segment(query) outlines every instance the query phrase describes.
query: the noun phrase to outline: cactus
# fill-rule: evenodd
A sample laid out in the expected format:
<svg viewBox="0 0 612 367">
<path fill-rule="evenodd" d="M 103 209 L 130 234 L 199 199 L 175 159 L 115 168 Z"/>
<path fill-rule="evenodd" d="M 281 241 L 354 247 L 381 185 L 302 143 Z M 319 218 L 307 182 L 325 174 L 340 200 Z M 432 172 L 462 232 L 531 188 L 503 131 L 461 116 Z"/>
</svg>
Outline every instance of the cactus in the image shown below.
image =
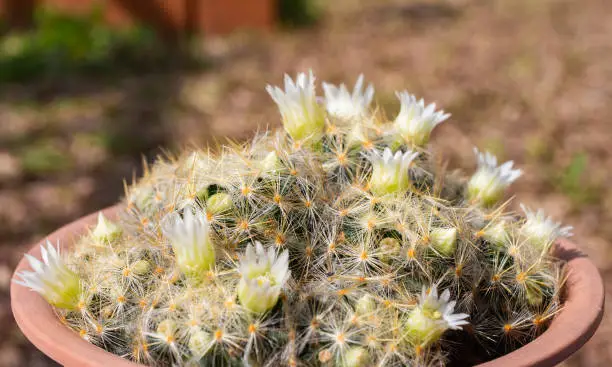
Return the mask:
<svg viewBox="0 0 612 367">
<path fill-rule="evenodd" d="M 507 187 L 522 174 L 508 162 L 498 166 L 494 156 L 477 152 L 479 168 L 470 179 L 446 173 L 426 149 L 432 129 L 450 116 L 404 92 L 397 94 L 403 106 L 396 120 L 388 121 L 381 112 L 370 107 L 374 91 L 360 76 L 352 95 L 345 86 L 324 85 L 326 99 L 317 99 L 313 73 L 299 75 L 295 82 L 286 75 L 285 90 L 271 86 L 267 88 L 280 109 L 285 131 L 259 133 L 249 143 L 224 145 L 218 153 L 200 150 L 173 157 L 160 157 L 138 182 L 126 188 L 125 210 L 113 221 L 100 215 L 98 225 L 77 241 L 74 250 L 62 257 L 52 245 L 43 252 L 44 262 L 30 258 L 34 272 L 22 272 L 20 283 L 40 293 L 54 306 L 61 320 L 87 341 L 116 354 L 146 365 L 289 366 L 400 366 L 469 363 L 494 358 L 536 338 L 562 306 L 560 296 L 564 278 L 563 265 L 549 254 L 556 237 L 571 233 L 539 212 L 526 211 L 526 220 L 506 210 L 508 204 L 501 201 Z"/>
</svg>

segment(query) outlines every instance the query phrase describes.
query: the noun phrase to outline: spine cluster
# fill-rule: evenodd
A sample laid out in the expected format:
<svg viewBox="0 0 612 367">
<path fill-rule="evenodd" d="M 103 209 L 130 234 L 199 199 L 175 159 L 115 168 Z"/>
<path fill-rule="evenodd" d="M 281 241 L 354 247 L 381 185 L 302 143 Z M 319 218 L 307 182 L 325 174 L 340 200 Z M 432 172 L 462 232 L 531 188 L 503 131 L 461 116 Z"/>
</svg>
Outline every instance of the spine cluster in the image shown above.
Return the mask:
<svg viewBox="0 0 612 367">
<path fill-rule="evenodd" d="M 63 257 L 51 243 L 43 251 L 43 261 L 30 257 L 33 272 L 20 272 L 20 283 L 42 294 L 56 309 L 61 321 L 88 341 L 118 355 L 147 365 L 264 366 L 414 366 L 480 362 L 507 352 L 537 337 L 561 308 L 562 266 L 548 251 L 558 236 L 570 235 L 570 229 L 552 221 L 541 212 L 526 211 L 526 219 L 509 212 L 503 199 L 506 188 L 522 174 L 509 161 L 500 165 L 492 154 L 476 152 L 478 168 L 469 179 L 445 172 L 426 149 L 432 130 L 450 116 L 406 92 L 397 93 L 402 107 L 397 117 L 389 122 L 380 111 L 370 107 L 375 90 L 360 77 L 354 89 L 323 83 L 324 99 L 317 97 L 315 79 L 311 73 L 285 78 L 284 88 L 268 86 L 267 90 L 278 105 L 285 131 L 260 133 L 246 144 L 228 144 L 215 153 L 198 149 L 175 157 L 160 157 L 138 182 L 127 187 L 124 210 L 112 221 L 100 215 L 98 224 L 78 241 L 73 251 Z"/>
</svg>

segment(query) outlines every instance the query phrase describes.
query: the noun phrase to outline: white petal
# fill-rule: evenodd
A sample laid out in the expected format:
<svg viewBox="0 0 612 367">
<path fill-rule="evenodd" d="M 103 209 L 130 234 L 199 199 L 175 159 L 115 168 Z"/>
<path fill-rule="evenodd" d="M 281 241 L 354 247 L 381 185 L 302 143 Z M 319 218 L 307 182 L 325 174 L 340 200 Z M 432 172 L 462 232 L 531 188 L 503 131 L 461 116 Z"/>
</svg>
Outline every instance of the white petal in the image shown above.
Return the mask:
<svg viewBox="0 0 612 367">
<path fill-rule="evenodd" d="M 28 254 L 23 255 L 25 256 L 29 263 L 32 268 L 36 273 L 41 274 L 44 272 L 44 268 L 43 263 L 34 257 Z"/>
<path fill-rule="evenodd" d="M 441 300 L 446 303 L 447 302 L 449 301 L 450 297 L 450 292 L 447 288 L 446 290 L 444 290 L 440 297 L 440 301 Z"/>
</svg>

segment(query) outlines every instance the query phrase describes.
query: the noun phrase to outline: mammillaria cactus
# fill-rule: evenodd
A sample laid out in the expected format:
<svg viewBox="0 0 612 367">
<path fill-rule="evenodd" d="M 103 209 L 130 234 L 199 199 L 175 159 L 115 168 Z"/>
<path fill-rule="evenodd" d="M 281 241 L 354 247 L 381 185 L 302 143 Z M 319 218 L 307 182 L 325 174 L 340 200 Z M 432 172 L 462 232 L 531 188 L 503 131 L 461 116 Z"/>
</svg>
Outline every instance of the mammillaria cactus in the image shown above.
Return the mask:
<svg viewBox="0 0 612 367">
<path fill-rule="evenodd" d="M 359 78 L 352 95 L 345 86 L 324 85 L 325 99 L 318 100 L 313 73 L 285 77 L 285 90 L 269 85 L 267 89 L 279 107 L 285 131 L 264 132 L 245 144 L 231 143 L 214 154 L 206 150 L 186 152 L 177 157 L 160 157 L 140 181 L 127 188 L 124 209 L 117 220 L 100 215 L 97 223 L 64 258 L 52 244 L 43 249 L 43 262 L 30 258 L 33 271 L 19 273 L 21 284 L 38 292 L 54 306 L 61 321 L 88 341 L 115 354 L 146 365 L 286 366 L 400 366 L 472 363 L 501 355 L 537 337 L 561 307 L 562 265 L 548 253 L 557 236 L 570 235 L 570 229 L 552 221 L 541 212 L 526 211 L 526 219 L 513 215 L 502 201 L 505 189 L 522 174 L 508 162 L 498 166 L 494 156 L 476 151 L 479 169 L 468 180 L 445 172 L 426 149 L 433 128 L 450 116 L 404 92 L 397 94 L 402 105 L 398 116 L 389 122 L 371 105 L 374 90 Z"/>
</svg>

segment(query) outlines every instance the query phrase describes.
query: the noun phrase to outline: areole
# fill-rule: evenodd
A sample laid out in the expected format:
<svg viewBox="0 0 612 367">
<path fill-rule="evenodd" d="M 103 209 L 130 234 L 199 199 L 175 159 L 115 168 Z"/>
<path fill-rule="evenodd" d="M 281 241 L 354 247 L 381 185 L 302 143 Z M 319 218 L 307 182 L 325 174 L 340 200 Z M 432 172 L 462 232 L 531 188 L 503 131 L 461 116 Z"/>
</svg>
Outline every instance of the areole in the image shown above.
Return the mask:
<svg viewBox="0 0 612 367">
<path fill-rule="evenodd" d="M 596 267 L 573 243 L 562 239 L 557 242 L 554 248 L 554 255 L 567 262 L 568 278 L 566 284 L 566 298 L 563 310 L 556 316 L 547 330 L 532 342 L 513 352 L 480 365 L 484 367 L 507 366 L 517 367 L 524 366 L 553 366 L 569 357 L 588 341 L 599 325 L 603 315 L 604 289 L 602 280 Z M 66 366 L 137 366 L 139 365 L 110 353 L 89 343 L 60 322 L 47 302 L 38 294 L 16 284 L 11 283 L 11 304 L 14 317 L 25 336 L 40 350 L 59 363 Z M 77 237 L 86 232 L 91 225 L 95 224 L 97 212 L 84 217 L 58 230 L 47 237 L 53 244 L 59 240 L 64 252 L 71 247 Z M 102 210 L 105 216 L 115 218 L 123 206 L 118 205 Z M 15 271 L 30 269 L 25 257 L 18 265 Z M 29 252 L 32 256 L 40 257 L 40 246 L 36 243 Z"/>
</svg>

